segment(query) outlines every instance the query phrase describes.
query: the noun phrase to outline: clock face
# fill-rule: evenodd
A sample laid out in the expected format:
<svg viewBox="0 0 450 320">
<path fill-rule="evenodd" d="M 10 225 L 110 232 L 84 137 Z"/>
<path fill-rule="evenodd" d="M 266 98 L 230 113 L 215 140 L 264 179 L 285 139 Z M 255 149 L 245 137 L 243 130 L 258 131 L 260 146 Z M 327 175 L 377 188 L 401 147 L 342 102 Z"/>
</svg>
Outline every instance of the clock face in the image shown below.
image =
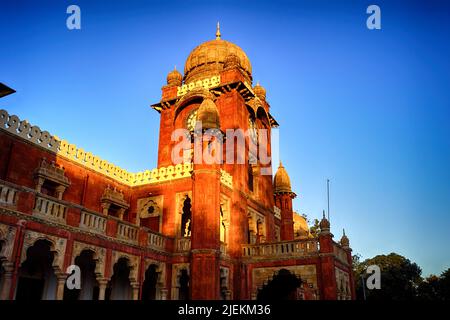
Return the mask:
<svg viewBox="0 0 450 320">
<path fill-rule="evenodd" d="M 255 121 L 254 119 L 250 117 L 248 121 L 249 131 L 249 133 L 250 137 L 254 143 L 257 143 L 258 137 L 258 132 Z"/>
<path fill-rule="evenodd" d="M 197 110 L 195 110 L 190 113 L 187 119 L 187 129 L 192 132 L 194 131 L 196 122 L 197 120 Z"/>
</svg>

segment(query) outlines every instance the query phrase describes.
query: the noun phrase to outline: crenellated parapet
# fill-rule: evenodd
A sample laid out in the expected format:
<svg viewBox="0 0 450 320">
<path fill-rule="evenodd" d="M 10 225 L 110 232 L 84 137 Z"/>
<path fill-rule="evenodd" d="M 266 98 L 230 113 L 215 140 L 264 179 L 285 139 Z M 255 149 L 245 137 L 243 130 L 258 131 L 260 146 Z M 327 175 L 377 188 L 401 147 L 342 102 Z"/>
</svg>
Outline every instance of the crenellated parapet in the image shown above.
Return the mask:
<svg viewBox="0 0 450 320">
<path fill-rule="evenodd" d="M 191 177 L 193 167 L 193 163 L 186 163 L 157 168 L 135 173 L 130 172 L 85 150 L 74 145 L 65 140 L 62 140 L 46 131 L 41 130 L 38 126 L 33 126 L 26 120 L 21 120 L 15 115 L 11 115 L 5 110 L 0 110 L 0 129 L 8 132 L 24 140 L 34 144 L 68 160 L 75 162 L 84 167 L 91 169 L 112 179 L 118 182 L 131 187 L 164 182 Z M 221 183 L 232 188 L 232 176 L 222 169 Z"/>
<path fill-rule="evenodd" d="M 220 76 L 213 76 L 213 77 L 202 80 L 195 81 L 182 85 L 177 88 L 177 96 L 179 97 L 195 89 L 200 88 L 208 89 L 216 87 L 220 85 Z"/>
</svg>

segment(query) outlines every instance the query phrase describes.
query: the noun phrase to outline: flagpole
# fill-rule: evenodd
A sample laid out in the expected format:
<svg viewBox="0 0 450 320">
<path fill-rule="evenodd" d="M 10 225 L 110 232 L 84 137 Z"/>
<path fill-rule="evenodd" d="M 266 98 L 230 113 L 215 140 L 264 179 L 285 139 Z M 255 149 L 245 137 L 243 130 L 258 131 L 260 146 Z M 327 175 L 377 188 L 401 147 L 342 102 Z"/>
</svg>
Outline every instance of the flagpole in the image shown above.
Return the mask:
<svg viewBox="0 0 450 320">
<path fill-rule="evenodd" d="M 329 196 L 329 179 L 327 179 L 327 196 L 328 212 L 328 221 L 330 221 L 330 211 Z"/>
</svg>

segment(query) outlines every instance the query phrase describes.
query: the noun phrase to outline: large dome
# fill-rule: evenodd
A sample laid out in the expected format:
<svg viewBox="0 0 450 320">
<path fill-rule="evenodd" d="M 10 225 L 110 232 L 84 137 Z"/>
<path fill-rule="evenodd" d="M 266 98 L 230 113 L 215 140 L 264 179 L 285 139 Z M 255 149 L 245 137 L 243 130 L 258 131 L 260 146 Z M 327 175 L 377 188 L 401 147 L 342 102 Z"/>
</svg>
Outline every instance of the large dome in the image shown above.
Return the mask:
<svg viewBox="0 0 450 320">
<path fill-rule="evenodd" d="M 222 71 L 226 58 L 231 55 L 237 56 L 241 67 L 247 79 L 250 83 L 252 78 L 251 73 L 252 73 L 251 64 L 245 52 L 238 46 L 230 42 L 220 39 L 220 31 L 218 27 L 216 35 L 216 39 L 201 44 L 192 50 L 186 61 L 184 69 L 184 79 L 185 83 L 193 81 L 202 80 L 209 77 L 216 76 Z"/>
</svg>

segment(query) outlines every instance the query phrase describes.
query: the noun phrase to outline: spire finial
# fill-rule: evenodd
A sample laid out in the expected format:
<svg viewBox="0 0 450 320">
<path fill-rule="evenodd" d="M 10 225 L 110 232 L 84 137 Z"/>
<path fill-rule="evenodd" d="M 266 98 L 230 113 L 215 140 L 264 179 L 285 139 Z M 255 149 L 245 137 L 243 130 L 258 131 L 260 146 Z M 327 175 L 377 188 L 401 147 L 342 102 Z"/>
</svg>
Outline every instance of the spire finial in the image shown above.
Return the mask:
<svg viewBox="0 0 450 320">
<path fill-rule="evenodd" d="M 174 65 L 174 71 L 176 71 L 176 65 Z"/>
<path fill-rule="evenodd" d="M 345 236 L 345 229 L 343 227 L 343 236 Z"/>
<path fill-rule="evenodd" d="M 325 219 L 325 210 L 323 210 L 323 219 Z"/>
<path fill-rule="evenodd" d="M 221 23 L 217 22 L 216 36 L 216 40 L 220 40 L 221 38 L 220 28 L 220 24 Z"/>
<path fill-rule="evenodd" d="M 281 159 L 279 161 L 279 167 L 283 167 Z"/>
</svg>

